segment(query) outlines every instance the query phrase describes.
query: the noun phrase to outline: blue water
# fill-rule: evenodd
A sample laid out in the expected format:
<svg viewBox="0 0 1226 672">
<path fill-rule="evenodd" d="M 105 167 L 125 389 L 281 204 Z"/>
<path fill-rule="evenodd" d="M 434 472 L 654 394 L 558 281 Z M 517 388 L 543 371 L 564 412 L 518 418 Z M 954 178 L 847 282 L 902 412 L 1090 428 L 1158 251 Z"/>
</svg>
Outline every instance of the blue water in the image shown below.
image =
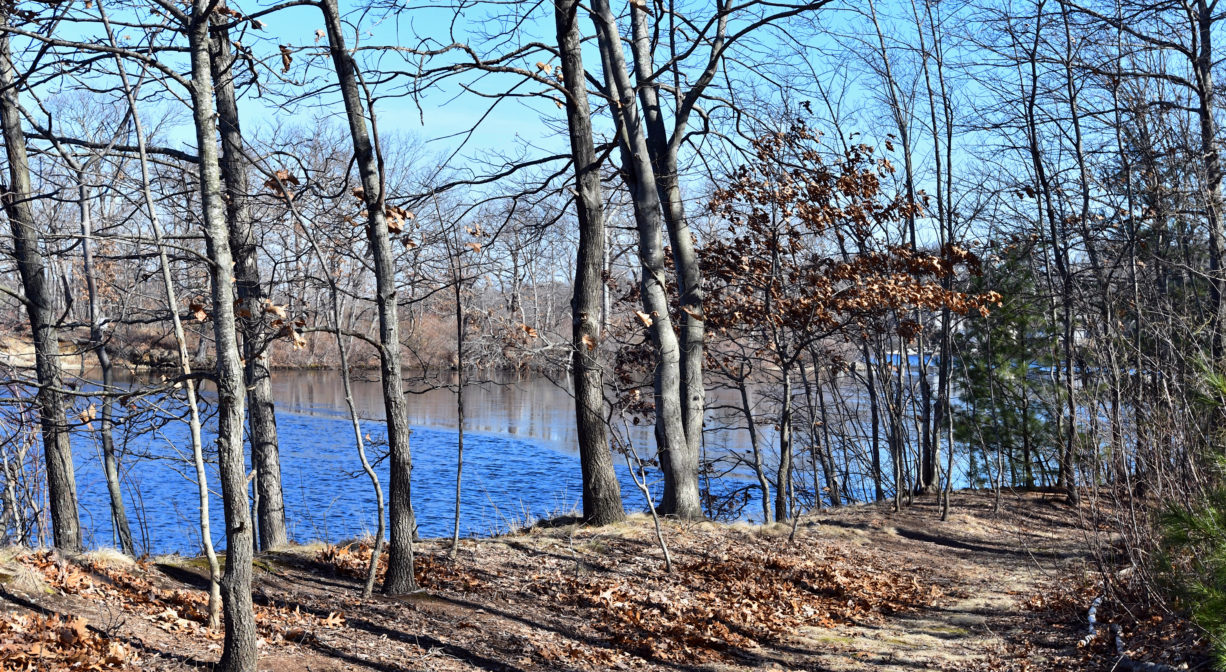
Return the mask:
<svg viewBox="0 0 1226 672">
<path fill-rule="evenodd" d="M 370 480 L 362 470 L 353 445 L 352 428 L 347 418 L 278 412 L 278 422 L 287 523 L 292 541 L 326 540 L 334 542 L 373 532 L 376 524 Z M 466 432 L 460 526 L 462 536 L 495 534 L 543 517 L 581 510 L 581 475 L 578 456 L 552 448 L 547 442 L 483 432 Z M 198 500 L 187 425 L 176 420 L 153 432 L 147 427 L 132 427 L 125 449 L 130 455 L 121 467 L 124 495 L 139 552 L 196 554 L 199 550 Z M 413 461 L 412 496 L 421 536 L 428 538 L 452 535 L 456 462 L 456 430 L 414 426 L 411 445 Z M 81 431 L 73 439 L 82 524 L 88 546 L 115 546 L 107 493 L 93 432 Z M 224 548 L 224 529 L 216 466 L 209 464 L 211 529 L 215 547 Z M 627 511 L 645 510 L 647 504 L 624 464 L 617 467 Z M 362 428 L 377 444 L 385 439 L 385 424 L 366 420 Z M 745 485 L 735 478 L 713 481 L 712 490 L 725 491 Z M 386 497 L 389 479 L 385 460 L 376 465 Z M 215 422 L 205 426 L 206 455 L 213 447 Z M 659 492 L 659 472 L 647 472 L 654 494 Z M 386 450 L 376 445 L 367 448 L 371 459 Z"/>
</svg>

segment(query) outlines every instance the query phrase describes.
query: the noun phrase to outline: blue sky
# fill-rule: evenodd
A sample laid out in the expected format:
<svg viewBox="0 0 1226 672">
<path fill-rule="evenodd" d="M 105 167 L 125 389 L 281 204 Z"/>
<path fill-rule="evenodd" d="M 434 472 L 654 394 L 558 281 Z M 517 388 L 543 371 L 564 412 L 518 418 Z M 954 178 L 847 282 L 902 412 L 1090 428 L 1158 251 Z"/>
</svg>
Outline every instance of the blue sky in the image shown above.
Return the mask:
<svg viewBox="0 0 1226 672">
<path fill-rule="evenodd" d="M 565 151 L 566 137 L 542 122 L 542 118 L 564 123 L 564 112 L 549 100 L 522 98 L 499 100 L 493 112 L 486 114 L 494 100 L 462 91 L 459 82 L 473 83 L 477 75 L 471 74 L 425 91 L 416 102 L 406 97 L 384 97 L 376 106 L 381 134 L 411 135 L 428 142 L 427 152 L 448 155 L 463 139 L 455 136 L 477 128 L 466 142 L 462 155 L 470 157 L 489 151 L 518 152 L 531 145 L 534 153 Z M 488 14 L 463 13 L 457 18 L 451 9 L 413 6 L 404 11 L 380 15 L 355 11 L 352 3 L 342 2 L 342 12 L 360 37 L 360 60 L 370 66 L 377 61 L 383 69 L 409 71 L 417 66 L 386 47 L 416 47 L 425 43 L 433 49 L 456 40 L 466 41 L 476 49 L 495 48 L 482 33 L 493 20 Z M 288 75 L 298 77 L 303 89 L 333 80 L 329 61 L 320 59 L 306 72 L 296 67 L 316 53 L 316 31 L 324 27 L 317 9 L 292 8 L 266 18 L 264 31 L 247 30 L 242 40 L 261 56 L 275 59 L 280 43 L 307 49 L 295 54 L 295 67 Z M 283 112 L 273 112 L 264 103 L 249 95 L 242 109 L 248 128 L 287 123 Z M 475 85 L 486 95 L 509 89 L 524 79 L 514 75 L 484 75 Z M 552 21 L 533 20 L 524 25 L 522 40 L 553 40 Z M 340 100 L 333 96 L 324 109 L 299 105 L 308 118 L 324 112 L 342 123 Z M 394 96 L 410 82 L 405 76 L 376 88 L 376 95 Z M 536 55 L 514 62 L 516 66 L 534 69 L 533 63 L 546 57 Z M 520 85 L 521 92 L 542 90 L 539 84 Z M 356 32 L 346 34 L 347 45 L 353 48 Z M 535 17 L 548 19 L 551 15 L 536 11 Z M 452 26 L 465 32 L 450 35 Z M 244 5 L 242 10 L 250 12 L 255 8 Z"/>
</svg>

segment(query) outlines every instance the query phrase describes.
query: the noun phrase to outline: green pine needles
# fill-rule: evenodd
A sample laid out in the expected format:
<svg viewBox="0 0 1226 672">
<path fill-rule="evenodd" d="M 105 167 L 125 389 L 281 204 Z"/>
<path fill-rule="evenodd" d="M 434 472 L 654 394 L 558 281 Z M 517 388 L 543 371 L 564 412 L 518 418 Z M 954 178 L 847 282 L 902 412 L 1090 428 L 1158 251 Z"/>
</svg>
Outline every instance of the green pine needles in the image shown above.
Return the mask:
<svg viewBox="0 0 1226 672">
<path fill-rule="evenodd" d="M 1219 485 L 1202 504 L 1193 508 L 1171 508 L 1161 516 L 1160 523 L 1163 536 L 1163 550 L 1159 563 L 1161 575 L 1177 600 L 1177 604 L 1188 612 L 1192 620 L 1207 632 L 1213 651 L 1215 669 L 1226 670 L 1226 487 Z M 1219 482 L 1222 471 L 1226 469 L 1226 459 L 1219 462 Z"/>
<path fill-rule="evenodd" d="M 1215 455 L 1211 484 L 1201 501 L 1190 505 L 1171 505 L 1159 516 L 1159 522 L 1163 543 L 1158 559 L 1159 574 L 1168 590 L 1175 596 L 1178 606 L 1187 611 L 1193 622 L 1205 630 L 1212 648 L 1215 670 L 1226 670 L 1226 455 Z M 1221 409 L 1221 399 L 1226 398 L 1226 376 L 1206 369 L 1203 380 L 1207 388 L 1202 398 L 1214 410 Z"/>
</svg>

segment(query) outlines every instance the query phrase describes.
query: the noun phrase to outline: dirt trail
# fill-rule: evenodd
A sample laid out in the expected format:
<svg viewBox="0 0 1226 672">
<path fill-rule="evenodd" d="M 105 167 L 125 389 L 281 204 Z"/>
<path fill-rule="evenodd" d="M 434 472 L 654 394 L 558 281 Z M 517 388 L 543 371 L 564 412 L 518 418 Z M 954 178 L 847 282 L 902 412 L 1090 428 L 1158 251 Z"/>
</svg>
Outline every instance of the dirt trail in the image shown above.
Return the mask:
<svg viewBox="0 0 1226 672">
<path fill-rule="evenodd" d="M 819 519 L 817 534 L 842 534 L 848 543 L 868 545 L 914 563 L 930 565 L 932 579 L 946 584 L 948 599 L 937 604 L 872 625 L 840 627 L 833 630 L 806 628 L 796 637 L 799 648 L 814 652 L 804 657 L 826 670 L 864 670 L 964 669 L 991 665 L 993 659 L 1020 655 L 1015 644 L 1026 639 L 1036 620 L 1025 604 L 1058 579 L 1081 575 L 1087 568 L 1082 529 L 1075 524 L 1075 513 L 1051 496 L 1003 497 L 1000 512 L 992 512 L 990 498 L 962 498 L 945 523 L 940 521 L 936 501 L 925 500 L 899 514 L 878 512 L 870 508 L 846 511 Z M 1026 648 L 1029 664 L 1038 669 L 1064 658 L 1073 642 L 1049 641 L 1047 650 Z"/>
<path fill-rule="evenodd" d="M 1023 607 L 1048 580 L 1084 570 L 1074 511 L 1038 495 L 1006 496 L 995 513 L 989 496 L 957 493 L 949 521 L 941 523 L 935 501 L 924 500 L 898 514 L 880 505 L 858 506 L 804 518 L 795 544 L 787 544 L 788 529 L 669 522 L 666 529 L 679 573 L 663 576 L 661 556 L 646 518 L 595 531 L 571 526 L 463 543 L 456 563 L 445 560 L 443 542 L 424 542 L 419 573 L 427 590 L 406 598 L 357 599 L 358 582 L 347 570 L 361 566 L 360 549 L 306 547 L 260 556 L 254 592 L 261 622 L 262 670 L 312 671 L 633 669 L 656 670 L 966 670 L 1006 668 L 1038 616 Z M 194 596 L 203 582 L 199 562 L 180 560 L 108 569 L 100 562 L 69 570 L 45 556 L 37 563 L 27 558 L 8 561 L 31 578 L 0 584 L 0 614 L 29 614 L 39 611 L 85 618 L 98 634 L 129 647 L 133 669 L 208 669 L 221 651 L 219 638 L 199 627 Z M 1031 669 L 1061 669 L 1060 659 L 1076 652 L 1068 636 L 1024 647 Z"/>
</svg>

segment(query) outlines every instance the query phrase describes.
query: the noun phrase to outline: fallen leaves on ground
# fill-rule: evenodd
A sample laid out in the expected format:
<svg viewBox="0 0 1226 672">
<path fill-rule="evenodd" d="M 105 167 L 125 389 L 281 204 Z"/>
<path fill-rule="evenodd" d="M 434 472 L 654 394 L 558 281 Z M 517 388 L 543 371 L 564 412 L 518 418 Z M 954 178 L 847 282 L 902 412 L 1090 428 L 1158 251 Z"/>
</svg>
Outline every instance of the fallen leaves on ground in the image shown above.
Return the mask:
<svg viewBox="0 0 1226 672">
<path fill-rule="evenodd" d="M 484 586 L 482 580 L 461 568 L 454 562 L 428 554 L 418 553 L 414 556 L 414 575 L 419 587 L 429 590 L 453 590 L 463 592 L 478 590 Z M 369 567 L 372 548 L 369 542 L 357 541 L 344 544 L 327 545 L 315 555 L 315 560 L 330 567 L 337 573 L 354 579 L 365 580 Z M 387 555 L 385 551 L 380 556 L 376 579 L 381 582 L 387 570 Z"/>
<path fill-rule="evenodd" d="M 651 561 L 638 555 L 638 547 L 610 549 L 606 557 L 634 564 L 638 570 L 577 574 L 559 570 L 535 572 L 508 585 L 501 571 L 480 573 L 473 567 L 429 553 L 418 553 L 414 559 L 418 585 L 432 591 L 520 593 L 559 609 L 582 612 L 605 646 L 586 646 L 536 641 L 532 651 L 547 663 L 609 664 L 615 648 L 663 662 L 690 663 L 718 660 L 733 649 L 753 649 L 762 641 L 780 641 L 801 625 L 829 627 L 842 623 L 873 620 L 881 616 L 932 604 L 942 595 L 940 588 L 917 581 L 915 568 L 891 567 L 878 555 L 815 548 L 808 544 L 790 546 L 774 540 L 746 538 L 743 543 L 716 550 L 700 535 L 674 551 L 679 557 L 674 574 L 640 564 Z M 371 553 L 370 543 L 360 541 L 323 547 L 314 558 L 342 575 L 362 581 L 367 574 Z M 386 557 L 380 556 L 379 577 L 386 571 Z"/>
<path fill-rule="evenodd" d="M 100 635 L 90 629 L 87 621 L 81 618 L 64 619 L 56 615 L 48 616 L 37 614 L 6 614 L 0 621 L 0 670 L 74 670 L 87 671 L 128 670 L 136 660 L 127 647 Z"/>
<path fill-rule="evenodd" d="M 1155 597 L 1147 597 L 1144 588 L 1120 581 L 1098 606 L 1096 635 L 1083 645 L 1079 644 L 1079 657 L 1084 669 L 1104 669 L 1113 667 L 1118 660 L 1113 627 L 1118 625 L 1127 656 L 1134 661 L 1195 669 L 1209 660 L 1209 644 L 1203 632 Z M 1053 630 L 1066 633 L 1065 639 L 1078 642 L 1088 635 L 1088 610 L 1095 598 L 1103 594 L 1102 585 L 1078 578 L 1070 578 L 1050 583 L 1025 601 L 1026 608 L 1040 614 Z"/>
<path fill-rule="evenodd" d="M 817 519 L 834 523 L 800 527 L 794 544 L 782 528 L 753 528 L 667 520 L 662 523 L 676 570 L 667 574 L 650 519 L 643 517 L 608 527 L 545 526 L 489 539 L 463 541 L 451 559 L 449 539 L 415 543 L 417 580 L 426 591 L 419 595 L 357 599 L 370 560 L 370 545 L 360 543 L 270 553 L 252 581 L 263 652 L 272 669 L 429 669 L 444 672 L 511 667 L 529 672 L 561 669 L 598 670 L 761 669 L 767 660 L 792 669 L 827 669 L 827 662 L 844 660 L 855 666 L 882 664 L 897 653 L 928 667 L 937 648 L 914 649 L 912 640 L 886 641 L 917 626 L 892 614 L 917 610 L 917 622 L 952 623 L 969 591 L 988 590 L 999 600 L 984 602 L 985 631 L 966 626 L 972 646 L 950 639 L 963 657 L 946 661 L 943 669 L 983 672 L 1107 669 L 1092 651 L 1073 646 L 1084 634 L 1085 610 L 1096 591 L 1060 596 L 1045 588 L 1028 610 L 1019 605 L 1033 594 L 1033 557 L 1002 553 L 954 554 L 882 529 L 902 524 L 877 507 L 847 508 Z M 104 565 L 63 561 L 56 554 L 25 552 L 23 561 L 54 590 L 25 590 L 32 602 L 63 617 L 82 616 L 143 657 L 134 667 L 172 672 L 215 659 L 221 652 L 220 632 L 203 628 L 208 606 L 198 562 L 180 566 L 178 573 L 145 563 Z M 981 543 L 1022 520 L 1040 530 L 1059 530 L 1049 520 L 993 515 L 931 529 L 954 540 Z M 917 526 L 936 519 L 934 506 L 920 503 L 897 518 Z M 858 641 L 875 633 L 884 640 L 865 650 Z M 0 644 L 35 641 L 0 632 Z M 1129 647 L 1151 646 L 1129 629 Z M 994 511 L 989 497 L 979 497 L 978 511 Z M 0 671 L 32 667 L 0 660 Z M 54 633 L 69 623 L 61 620 L 47 630 Z M 71 669 L 65 663 L 42 669 Z"/>
<path fill-rule="evenodd" d="M 48 550 L 28 554 L 20 558 L 21 562 L 41 573 L 49 586 L 64 594 L 80 596 L 86 599 L 104 601 L 153 624 L 157 628 L 175 635 L 188 634 L 219 642 L 224 634 L 220 628 L 210 629 L 205 627 L 208 617 L 208 596 L 205 591 L 157 588 L 147 575 L 152 566 L 143 562 L 136 565 L 138 572 L 99 563 L 77 563 L 65 561 Z M 321 615 L 282 605 L 258 603 L 255 607 L 256 630 L 268 643 L 300 642 L 313 637 L 315 630 L 344 627 L 344 616 L 337 611 Z"/>
<path fill-rule="evenodd" d="M 657 660 L 678 663 L 716 660 L 726 650 L 755 648 L 762 641 L 779 641 L 802 625 L 830 627 L 840 623 L 863 621 L 933 603 L 942 593 L 936 586 L 919 584 L 914 578 L 884 567 L 875 558 L 854 556 L 827 557 L 808 547 L 772 548 L 750 542 L 741 548 L 732 548 L 677 564 L 675 573 L 651 572 L 632 576 L 602 577 L 538 576 L 528 587 L 542 596 L 595 610 L 592 622 L 612 643 Z"/>
<path fill-rule="evenodd" d="M 1045 583 L 1032 593 L 1018 595 L 1021 613 L 1014 615 L 1021 623 L 997 650 L 987 652 L 983 659 L 968 661 L 956 669 L 965 672 L 1031 672 L 1053 670 L 1064 672 L 1091 672 L 1121 668 L 1112 626 L 1119 626 L 1128 657 L 1136 663 L 1163 665 L 1168 669 L 1208 669 L 1209 647 L 1202 634 L 1180 615 L 1169 612 L 1157 601 L 1144 599 L 1134 588 L 1125 584 L 1117 585 L 1113 594 L 1104 598 L 1097 608 L 1095 637 L 1089 638 L 1088 611 L 1095 599 L 1103 595 L 1099 574 L 1094 579 L 1073 575 Z"/>
</svg>

